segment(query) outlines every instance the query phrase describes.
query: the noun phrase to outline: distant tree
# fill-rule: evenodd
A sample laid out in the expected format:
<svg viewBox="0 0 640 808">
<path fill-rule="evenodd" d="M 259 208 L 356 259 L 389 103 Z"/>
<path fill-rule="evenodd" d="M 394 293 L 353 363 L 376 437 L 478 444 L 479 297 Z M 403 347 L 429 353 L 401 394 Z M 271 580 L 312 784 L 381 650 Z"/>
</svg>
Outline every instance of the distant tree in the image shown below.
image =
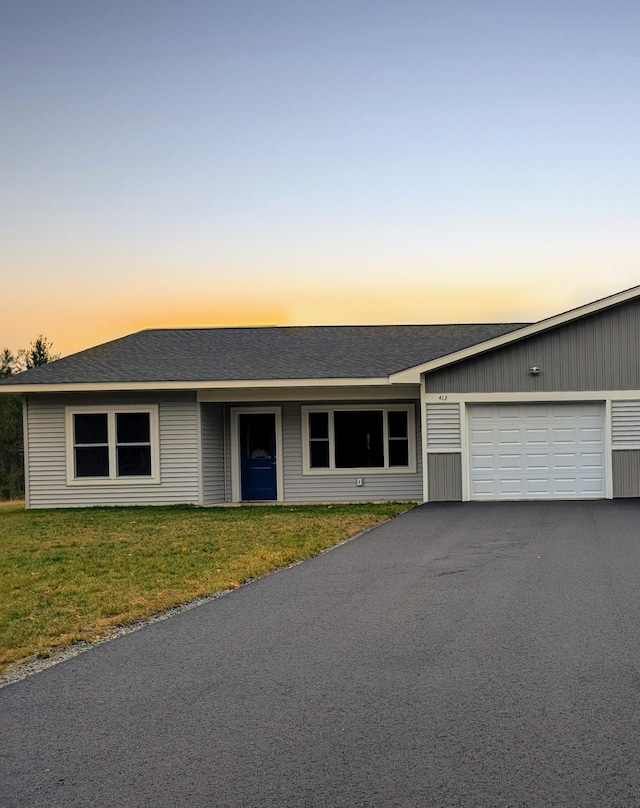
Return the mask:
<svg viewBox="0 0 640 808">
<path fill-rule="evenodd" d="M 26 369 L 31 369 L 43 365 L 60 358 L 60 355 L 52 353 L 53 343 L 48 341 L 43 335 L 39 335 L 31 344 L 29 349 L 23 349 L 18 352 L 19 357 L 23 359 Z"/>
<path fill-rule="evenodd" d="M 21 397 L 16 395 L 0 395 L 0 499 L 21 499 L 24 495 L 24 462 L 22 404 Z M 7 347 L 0 351 L 0 380 L 26 369 L 36 367 L 58 358 L 52 351 L 53 344 L 40 334 L 28 349 L 21 349 L 16 356 Z"/>
<path fill-rule="evenodd" d="M 0 499 L 21 499 L 24 495 L 24 473 L 23 460 L 24 456 L 23 443 L 22 414 L 22 403 L 19 396 L 9 395 L 1 395 L 0 400 Z"/>
<path fill-rule="evenodd" d="M 0 355 L 0 378 L 4 378 L 14 374 L 19 368 L 18 360 L 9 349 L 5 348 Z"/>
</svg>

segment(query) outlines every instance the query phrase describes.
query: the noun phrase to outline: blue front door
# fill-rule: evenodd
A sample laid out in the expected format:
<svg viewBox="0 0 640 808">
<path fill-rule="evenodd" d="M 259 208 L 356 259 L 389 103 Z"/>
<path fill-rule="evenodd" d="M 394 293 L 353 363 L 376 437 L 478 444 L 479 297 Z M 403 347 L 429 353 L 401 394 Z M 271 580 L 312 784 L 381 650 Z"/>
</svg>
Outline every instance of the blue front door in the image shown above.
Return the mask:
<svg viewBox="0 0 640 808">
<path fill-rule="evenodd" d="M 240 451 L 241 455 L 241 484 L 243 501 L 260 500 L 277 500 L 276 460 L 275 414 L 271 413 L 259 414 L 239 414 Z"/>
</svg>

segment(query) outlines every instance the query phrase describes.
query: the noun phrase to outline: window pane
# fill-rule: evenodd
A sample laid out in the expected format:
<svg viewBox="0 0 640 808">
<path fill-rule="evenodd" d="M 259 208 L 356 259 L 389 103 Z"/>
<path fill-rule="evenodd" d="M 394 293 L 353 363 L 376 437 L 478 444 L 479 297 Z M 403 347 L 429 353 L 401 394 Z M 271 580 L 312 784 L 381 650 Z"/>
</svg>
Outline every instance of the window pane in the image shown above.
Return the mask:
<svg viewBox="0 0 640 808">
<path fill-rule="evenodd" d="M 406 438 L 408 435 L 407 411 L 388 411 L 388 423 L 389 437 L 394 438 Z"/>
<path fill-rule="evenodd" d="M 75 444 L 99 444 L 108 442 L 107 431 L 107 416 L 105 412 L 98 414 L 74 414 Z"/>
<path fill-rule="evenodd" d="M 335 438 L 335 463 L 337 468 L 353 468 L 384 467 L 383 436 L 383 413 L 379 411 L 335 411 L 334 416 Z"/>
<path fill-rule="evenodd" d="M 396 439 L 389 442 L 389 467 L 397 467 L 401 466 L 405 467 L 409 465 L 409 460 L 408 441 Z"/>
<path fill-rule="evenodd" d="M 309 428 L 310 438 L 328 438 L 329 433 L 328 430 L 328 412 L 312 412 L 308 414 L 309 416 Z"/>
<path fill-rule="evenodd" d="M 119 446 L 117 449 L 118 476 L 151 476 L 151 454 L 149 446 Z"/>
<path fill-rule="evenodd" d="M 275 457 L 275 415 L 271 414 L 240 414 L 240 427 L 242 438 L 242 450 L 246 460 L 267 460 Z"/>
<path fill-rule="evenodd" d="M 319 441 L 310 441 L 310 462 L 311 468 L 329 468 L 329 442 L 321 440 Z"/>
<path fill-rule="evenodd" d="M 77 478 L 86 477 L 109 477 L 108 447 L 104 446 L 98 446 L 94 447 L 76 447 L 75 452 L 75 475 Z"/>
<path fill-rule="evenodd" d="M 150 422 L 149 413 L 143 412 L 127 412 L 116 414 L 117 429 L 117 443 L 150 443 Z"/>
</svg>

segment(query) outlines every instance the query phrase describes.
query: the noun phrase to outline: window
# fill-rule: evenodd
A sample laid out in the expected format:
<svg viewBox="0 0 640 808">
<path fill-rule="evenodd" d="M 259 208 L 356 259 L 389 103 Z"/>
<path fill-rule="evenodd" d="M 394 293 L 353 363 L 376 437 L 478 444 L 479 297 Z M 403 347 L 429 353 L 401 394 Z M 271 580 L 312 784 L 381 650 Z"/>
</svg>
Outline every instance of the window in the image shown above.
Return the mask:
<svg viewBox="0 0 640 808">
<path fill-rule="evenodd" d="M 125 412 L 115 414 L 116 424 L 116 442 L 117 476 L 151 476 L 151 468 L 150 414 L 146 412 Z"/>
<path fill-rule="evenodd" d="M 142 477 L 145 481 L 158 482 L 159 478 L 157 469 L 158 449 L 157 406 L 148 407 L 88 408 L 67 408 L 68 482 L 140 482 Z"/>
<path fill-rule="evenodd" d="M 374 470 L 415 471 L 415 441 L 413 437 L 413 406 L 393 405 L 382 407 L 353 405 L 338 408 L 316 407 L 303 407 L 303 419 L 304 463 L 306 473 L 324 473 L 345 470 Z"/>
<path fill-rule="evenodd" d="M 329 413 L 325 412 L 309 412 L 309 435 L 310 457 L 310 464 L 312 468 L 328 468 L 330 463 L 329 434 Z"/>
</svg>

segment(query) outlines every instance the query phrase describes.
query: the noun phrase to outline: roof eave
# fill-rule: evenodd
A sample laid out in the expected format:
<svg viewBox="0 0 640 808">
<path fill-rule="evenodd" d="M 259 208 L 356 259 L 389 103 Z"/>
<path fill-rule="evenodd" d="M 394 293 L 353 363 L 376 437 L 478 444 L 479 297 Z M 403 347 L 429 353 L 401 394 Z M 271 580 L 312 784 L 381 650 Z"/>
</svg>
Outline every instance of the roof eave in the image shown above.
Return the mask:
<svg viewBox="0 0 640 808">
<path fill-rule="evenodd" d="M 640 286 L 635 286 L 630 289 L 554 316 L 505 334 L 429 361 L 390 375 L 388 380 L 392 383 L 419 383 L 422 374 L 478 355 L 526 338 L 616 305 L 622 304 L 640 296 Z"/>
<path fill-rule="evenodd" d="M 294 388 L 354 387 L 389 386 L 390 382 L 389 377 L 359 377 L 357 378 L 327 378 L 281 379 L 229 380 L 203 381 L 103 382 L 71 383 L 52 383 L 0 385 L 0 393 L 20 395 L 40 393 L 132 392 L 139 391 L 187 391 L 226 389 Z"/>
</svg>

